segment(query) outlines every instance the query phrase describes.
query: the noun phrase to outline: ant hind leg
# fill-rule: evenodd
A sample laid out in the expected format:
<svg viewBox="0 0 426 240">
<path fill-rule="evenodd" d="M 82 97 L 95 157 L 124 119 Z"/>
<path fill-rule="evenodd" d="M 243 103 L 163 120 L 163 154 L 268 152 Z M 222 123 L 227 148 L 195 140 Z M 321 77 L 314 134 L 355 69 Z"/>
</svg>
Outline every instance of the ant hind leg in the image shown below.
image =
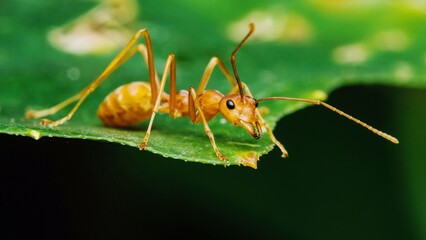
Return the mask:
<svg viewBox="0 0 426 240">
<path fill-rule="evenodd" d="M 29 109 L 25 115 L 28 118 L 40 118 L 45 116 L 54 114 L 72 103 L 77 102 L 70 112 L 64 117 L 56 121 L 52 121 L 44 118 L 41 123 L 48 126 L 53 127 L 63 124 L 71 118 L 86 98 L 91 93 L 113 72 L 137 52 L 141 52 L 148 66 L 149 76 L 151 84 L 151 89 L 153 96 L 157 95 L 158 87 L 156 74 L 154 66 L 151 40 L 147 29 L 140 29 L 129 42 L 118 54 L 98 77 L 87 87 L 75 95 L 50 108 L 37 111 Z M 146 47 L 135 46 L 135 44 L 142 35 L 145 39 Z"/>
</svg>

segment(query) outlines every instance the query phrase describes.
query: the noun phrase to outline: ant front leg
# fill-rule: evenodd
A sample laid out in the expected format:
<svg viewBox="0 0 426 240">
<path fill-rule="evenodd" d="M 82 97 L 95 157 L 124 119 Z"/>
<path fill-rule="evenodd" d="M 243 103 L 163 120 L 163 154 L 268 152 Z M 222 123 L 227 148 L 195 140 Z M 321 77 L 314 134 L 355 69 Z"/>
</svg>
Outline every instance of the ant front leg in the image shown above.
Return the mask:
<svg viewBox="0 0 426 240">
<path fill-rule="evenodd" d="M 219 159 L 226 161 L 227 157 L 219 151 L 215 141 L 213 133 L 209 127 L 207 122 L 214 116 L 219 113 L 219 110 L 215 111 L 206 116 L 203 110 L 203 106 L 200 105 L 199 98 L 204 92 L 212 73 L 217 65 L 224 75 L 229 81 L 233 87 L 237 86 L 237 82 L 235 80 L 226 68 L 222 61 L 216 57 L 212 57 L 206 67 L 197 89 L 197 91 L 191 86 L 189 90 L 188 109 L 191 120 L 194 123 L 202 122 L 204 130 L 210 141 L 214 151 Z M 223 95 L 219 96 L 223 98 Z"/>
<path fill-rule="evenodd" d="M 269 126 L 261 115 L 258 109 L 255 110 L 255 111 L 261 125 L 264 126 L 270 138 L 276 146 L 280 149 L 282 153 L 282 157 L 284 158 L 288 157 L 288 153 L 287 151 L 281 142 L 278 141 L 274 135 L 273 132 Z M 253 96 L 251 92 L 247 85 L 244 83 L 243 82 L 243 87 L 245 90 L 247 95 L 249 95 L 250 97 L 254 97 Z"/>
<path fill-rule="evenodd" d="M 149 76 L 152 94 L 157 97 L 158 87 L 158 78 L 155 71 L 151 40 L 147 29 L 143 29 L 138 31 L 124 48 L 119 53 L 99 76 L 87 87 L 75 95 L 54 106 L 53 107 L 37 111 L 33 110 L 29 110 L 25 113 L 26 118 L 40 118 L 45 116 L 54 114 L 74 102 L 77 102 L 68 114 L 64 117 L 56 121 L 51 121 L 47 119 L 42 119 L 42 125 L 47 125 L 53 127 L 63 124 L 71 118 L 86 98 L 113 72 L 137 52 L 141 52 L 148 66 Z M 146 43 L 146 47 L 142 46 L 134 46 L 137 41 L 143 35 Z M 154 97 L 153 98 L 154 103 Z"/>
</svg>

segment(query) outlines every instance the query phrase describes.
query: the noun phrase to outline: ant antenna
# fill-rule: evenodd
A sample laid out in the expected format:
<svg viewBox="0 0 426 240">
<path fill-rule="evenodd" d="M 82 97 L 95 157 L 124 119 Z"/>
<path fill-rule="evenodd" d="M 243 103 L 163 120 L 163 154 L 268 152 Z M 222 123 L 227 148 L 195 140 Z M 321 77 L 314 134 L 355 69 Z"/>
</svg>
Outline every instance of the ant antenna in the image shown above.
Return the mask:
<svg viewBox="0 0 426 240">
<path fill-rule="evenodd" d="M 352 116 L 326 103 L 319 100 L 307 99 L 296 98 L 288 97 L 266 97 L 264 98 L 258 99 L 257 102 L 272 100 L 294 101 L 303 102 L 312 104 L 316 105 L 320 105 L 347 118 L 348 119 L 366 128 L 379 136 L 384 138 L 396 144 L 400 143 L 399 142 L 398 139 L 371 126 Z"/>
<path fill-rule="evenodd" d="M 249 31 L 245 37 L 239 44 L 232 53 L 231 56 L 231 63 L 236 80 L 239 88 L 239 92 L 241 96 L 241 100 L 243 99 L 244 95 L 241 81 L 238 75 L 237 69 L 235 64 L 236 58 L 236 53 L 248 39 L 252 34 L 254 31 L 255 27 L 253 23 L 250 23 L 249 26 Z"/>
</svg>

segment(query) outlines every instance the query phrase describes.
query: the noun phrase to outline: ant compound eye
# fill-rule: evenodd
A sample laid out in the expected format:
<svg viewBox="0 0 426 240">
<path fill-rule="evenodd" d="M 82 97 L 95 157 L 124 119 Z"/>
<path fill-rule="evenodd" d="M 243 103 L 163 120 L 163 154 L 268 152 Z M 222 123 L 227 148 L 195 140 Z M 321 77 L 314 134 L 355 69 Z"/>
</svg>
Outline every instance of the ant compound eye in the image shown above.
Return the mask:
<svg viewBox="0 0 426 240">
<path fill-rule="evenodd" d="M 255 102 L 255 108 L 259 107 L 258 106 L 258 102 L 255 98 L 254 100 Z"/>
<path fill-rule="evenodd" d="M 235 108 L 235 105 L 233 101 L 231 100 L 227 100 L 226 104 L 227 108 L 231 110 Z"/>
</svg>

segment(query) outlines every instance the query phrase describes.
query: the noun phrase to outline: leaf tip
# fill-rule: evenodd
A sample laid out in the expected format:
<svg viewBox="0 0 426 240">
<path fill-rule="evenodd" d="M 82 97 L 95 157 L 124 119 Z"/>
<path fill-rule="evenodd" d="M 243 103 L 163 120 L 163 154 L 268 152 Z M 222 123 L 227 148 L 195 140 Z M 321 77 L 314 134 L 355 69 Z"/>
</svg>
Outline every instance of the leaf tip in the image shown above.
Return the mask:
<svg viewBox="0 0 426 240">
<path fill-rule="evenodd" d="M 36 130 L 30 129 L 28 132 L 28 136 L 29 136 L 36 140 L 39 140 L 42 136 L 40 132 Z"/>
<path fill-rule="evenodd" d="M 248 151 L 250 152 L 245 152 L 239 155 L 238 161 L 241 165 L 253 168 L 253 169 L 257 169 L 257 162 L 259 159 L 259 153 L 258 153 L 254 151 Z"/>
</svg>

